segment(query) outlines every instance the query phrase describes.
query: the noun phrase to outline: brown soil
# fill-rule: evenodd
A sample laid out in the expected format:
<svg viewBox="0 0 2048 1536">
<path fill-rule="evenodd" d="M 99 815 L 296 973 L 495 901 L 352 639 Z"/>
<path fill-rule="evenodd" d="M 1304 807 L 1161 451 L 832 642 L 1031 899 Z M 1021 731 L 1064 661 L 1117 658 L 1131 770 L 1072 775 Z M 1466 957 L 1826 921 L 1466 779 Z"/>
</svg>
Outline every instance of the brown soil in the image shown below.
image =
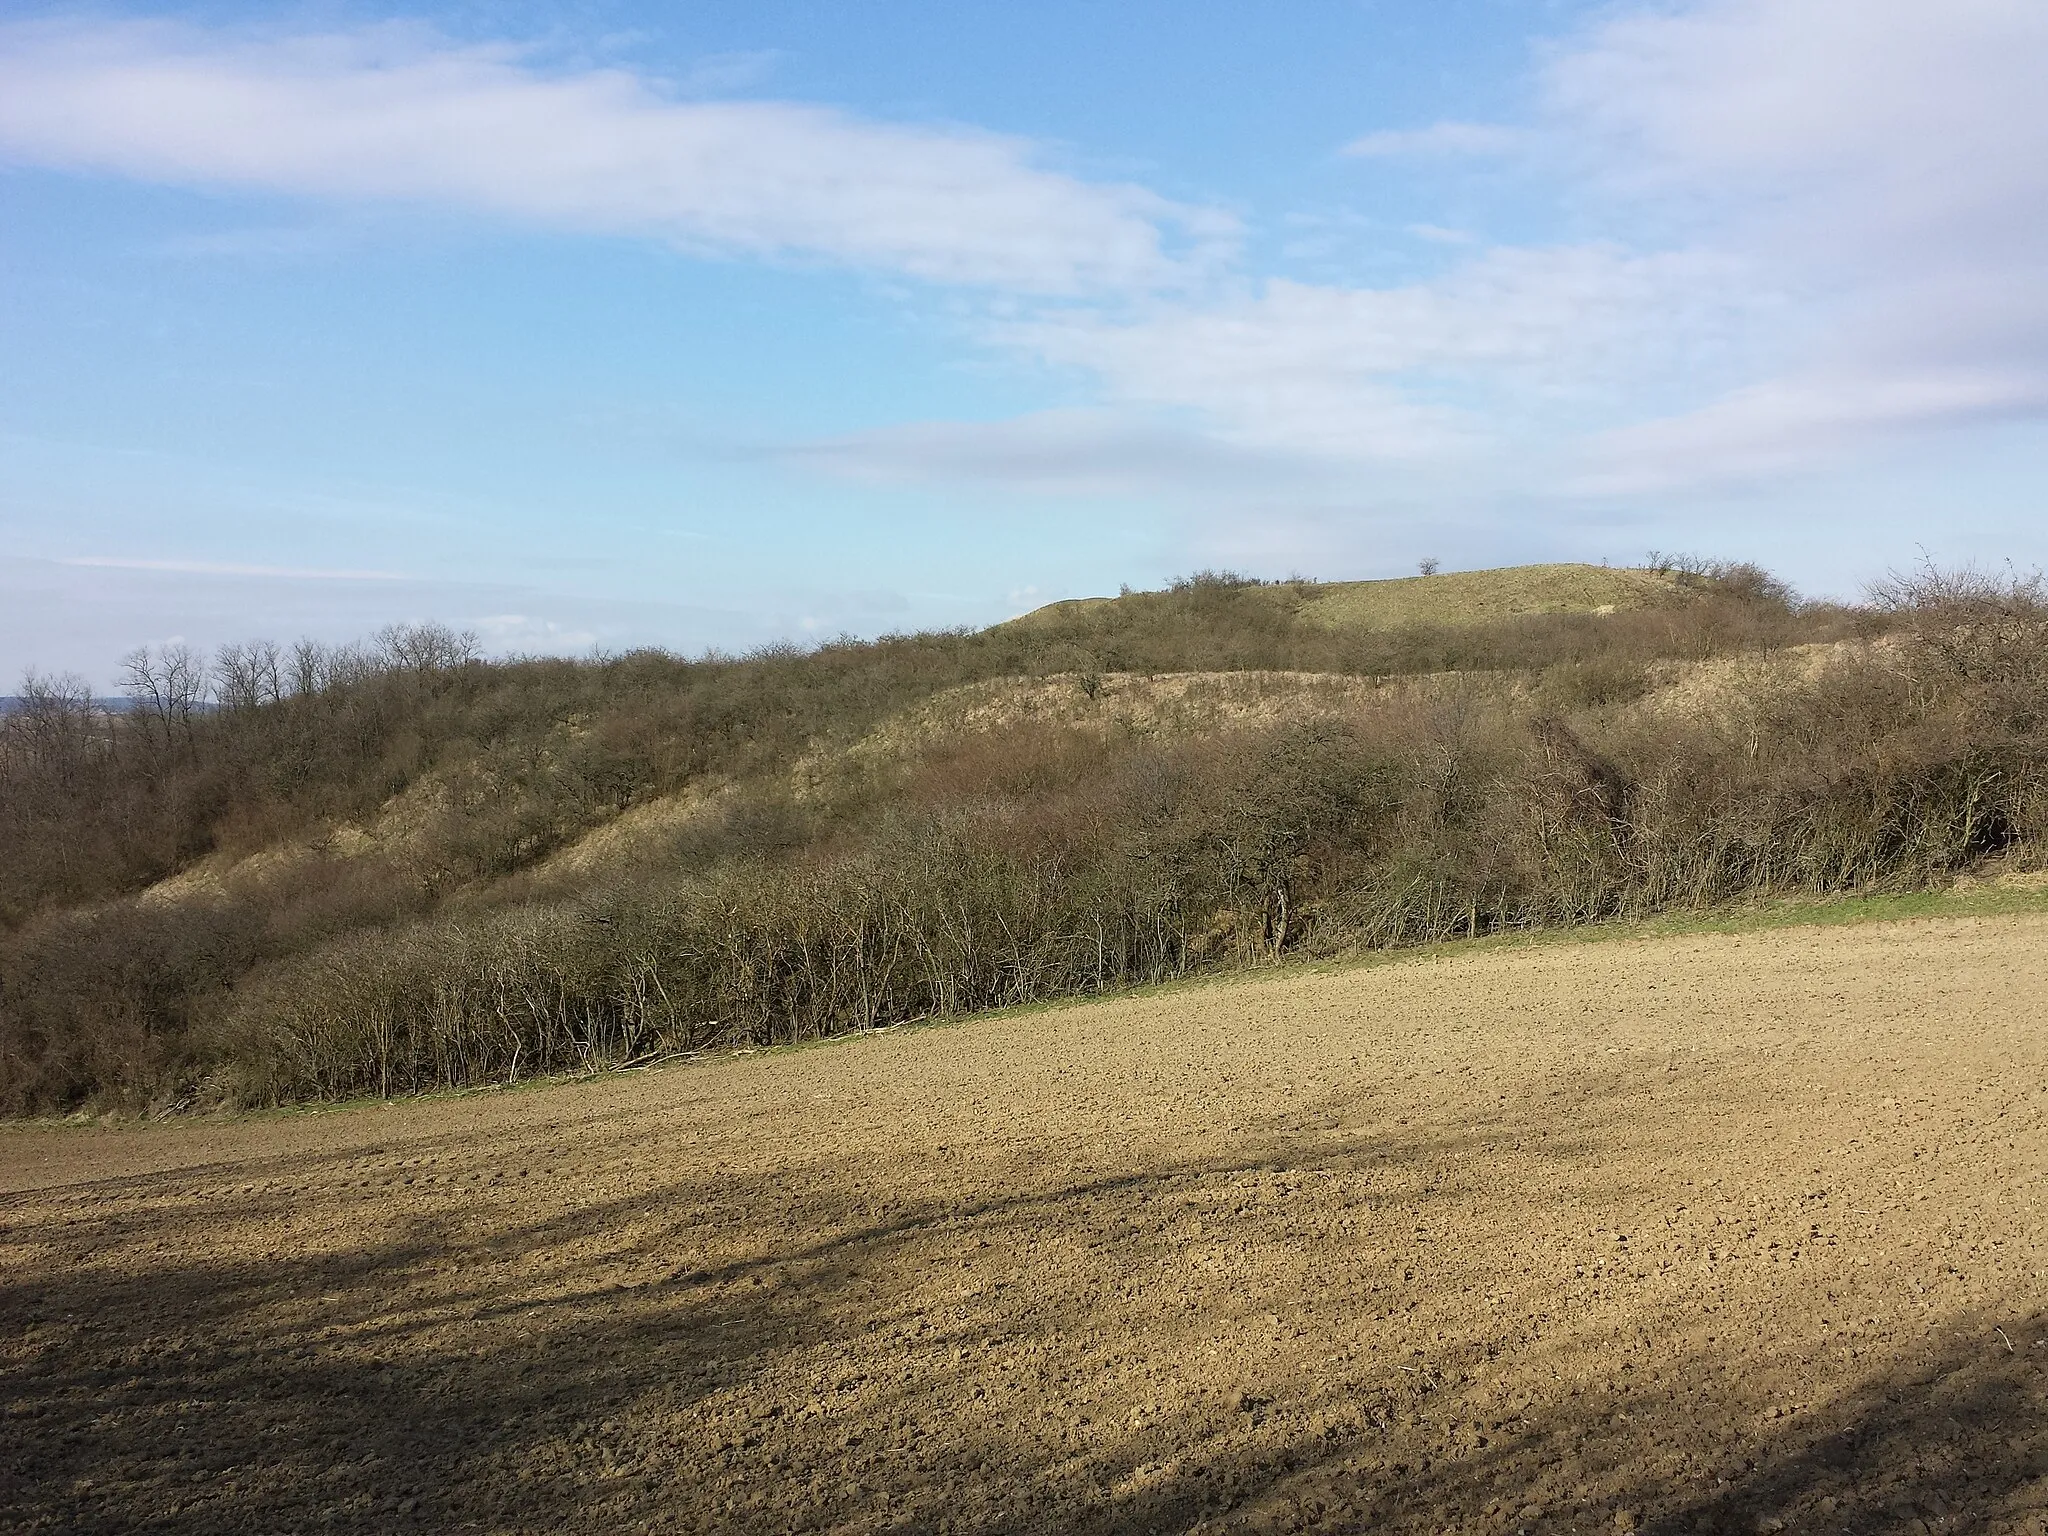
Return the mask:
<svg viewBox="0 0 2048 1536">
<path fill-rule="evenodd" d="M 525 1092 L 241 1122 L 0 1134 L 0 1528 L 15 1531 L 1182 1531 L 2048 1531 L 2048 917 L 2020 917 L 1473 952 L 1329 974 L 1301 971 Z"/>
</svg>

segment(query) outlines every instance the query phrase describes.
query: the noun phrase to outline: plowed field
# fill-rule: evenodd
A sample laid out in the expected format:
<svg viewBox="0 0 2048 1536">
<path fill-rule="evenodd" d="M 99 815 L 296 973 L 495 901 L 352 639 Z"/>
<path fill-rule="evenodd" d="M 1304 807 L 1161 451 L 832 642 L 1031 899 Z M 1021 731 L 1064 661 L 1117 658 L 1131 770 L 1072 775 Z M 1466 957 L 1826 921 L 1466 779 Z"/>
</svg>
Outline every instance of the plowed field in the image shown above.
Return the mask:
<svg viewBox="0 0 2048 1536">
<path fill-rule="evenodd" d="M 0 1133 L 0 1527 L 12 1531 L 1645 1531 L 2048 1532 L 2048 918 L 2024 916 L 1460 952 L 1360 970 L 1292 970 L 1149 995 L 472 1098 L 240 1121 Z"/>
</svg>

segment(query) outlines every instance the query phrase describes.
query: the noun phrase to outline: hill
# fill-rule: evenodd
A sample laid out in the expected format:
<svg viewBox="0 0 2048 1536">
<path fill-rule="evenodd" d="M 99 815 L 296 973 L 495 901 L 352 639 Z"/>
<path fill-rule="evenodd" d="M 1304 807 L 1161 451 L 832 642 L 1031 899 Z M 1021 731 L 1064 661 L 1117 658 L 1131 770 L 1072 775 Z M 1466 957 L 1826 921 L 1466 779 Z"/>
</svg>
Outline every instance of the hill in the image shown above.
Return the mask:
<svg viewBox="0 0 2048 1536">
<path fill-rule="evenodd" d="M 1301 617 L 1327 626 L 1384 629 L 1426 624 L 1476 624 L 1522 616 L 1561 613 L 1603 614 L 1667 606 L 1683 600 L 1687 590 L 1677 572 L 1606 568 L 1579 564 L 1548 564 L 1484 571 L 1436 573 L 1396 579 L 1323 585 L 1300 606 Z"/>
<path fill-rule="evenodd" d="M 1697 589 L 1688 581 L 1699 574 L 1670 569 L 1620 569 L 1582 564 L 1543 564 L 1517 567 L 1366 581 L 1253 583 L 1226 576 L 1209 578 L 1219 583 L 1235 582 L 1256 599 L 1290 618 L 1333 630 L 1388 630 L 1410 627 L 1479 625 L 1512 618 L 1556 614 L 1602 614 L 1675 606 Z M 1134 611 L 1158 606 L 1166 593 L 1127 593 L 1120 597 L 1072 599 L 1047 605 L 1008 622 L 1025 630 L 1099 627 L 1112 632 Z"/>
<path fill-rule="evenodd" d="M 2044 610 L 2034 590 L 1929 588 L 1866 611 L 1800 604 L 1751 567 L 1635 574 L 1542 569 L 1324 588 L 1213 577 L 992 629 L 689 660 L 648 652 L 596 661 L 479 662 L 459 635 L 399 630 L 362 649 L 242 645 L 219 658 L 209 692 L 112 713 L 38 683 L 0 732 L 0 1108 L 16 1112 L 332 1098 L 485 1082 L 719 1045 L 766 1044 L 1311 955 L 1588 921 L 1774 893 L 1938 883 L 1988 857 L 2028 858 L 2048 791 L 2034 720 L 2048 715 Z M 1417 592 L 1446 594 L 1434 622 L 1332 623 L 1318 602 L 1392 615 Z M 1480 609 L 1613 596 L 1631 581 L 1644 606 L 1495 614 Z"/>
</svg>

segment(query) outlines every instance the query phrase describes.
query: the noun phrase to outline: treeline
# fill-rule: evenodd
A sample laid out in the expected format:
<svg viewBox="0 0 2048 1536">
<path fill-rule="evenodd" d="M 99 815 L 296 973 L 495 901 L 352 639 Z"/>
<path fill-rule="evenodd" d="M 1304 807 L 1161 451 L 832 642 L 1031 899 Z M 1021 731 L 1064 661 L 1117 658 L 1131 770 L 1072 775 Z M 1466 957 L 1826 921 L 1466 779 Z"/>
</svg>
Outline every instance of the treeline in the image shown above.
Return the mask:
<svg viewBox="0 0 2048 1536">
<path fill-rule="evenodd" d="M 97 711 L 69 696 L 8 718 L 0 757 L 7 835 L 35 856 L 10 872 L 0 959 L 0 1104 L 12 1112 L 223 1094 L 249 1103 L 472 1083 L 716 1044 L 795 1040 L 885 1022 L 1092 991 L 1268 957 L 1597 919 L 1770 892 L 1924 883 L 2036 834 L 2042 816 L 2043 602 L 2033 584 L 1933 577 L 1897 586 L 1866 611 L 1807 609 L 1745 567 L 1703 574 L 1667 609 L 1360 634 L 1311 629 L 1266 591 L 1214 576 L 1062 622 L 693 661 L 649 653 L 598 661 L 482 664 L 447 632 L 395 632 L 325 672 L 272 674 L 262 646 L 208 664 L 208 707 Z M 1028 724 L 948 738 L 873 772 L 800 793 L 788 769 L 939 689 L 984 677 L 1245 669 L 1462 674 L 1427 687 L 1392 687 L 1290 726 L 1175 739 Z M 1816 666 L 1771 668 L 1700 711 L 1635 707 L 1658 660 L 1767 655 L 1804 641 L 1881 635 Z M 688 789 L 699 808 L 593 868 L 565 874 L 540 860 L 627 806 Z M 439 792 L 409 835 L 370 855 L 335 847 L 323 831 L 426 783 Z M 175 894 L 124 895 L 207 852 L 273 851 L 297 837 L 290 863 Z M 393 643 L 408 636 L 432 653 L 407 662 Z M 121 817 L 153 838 L 123 845 Z"/>
</svg>

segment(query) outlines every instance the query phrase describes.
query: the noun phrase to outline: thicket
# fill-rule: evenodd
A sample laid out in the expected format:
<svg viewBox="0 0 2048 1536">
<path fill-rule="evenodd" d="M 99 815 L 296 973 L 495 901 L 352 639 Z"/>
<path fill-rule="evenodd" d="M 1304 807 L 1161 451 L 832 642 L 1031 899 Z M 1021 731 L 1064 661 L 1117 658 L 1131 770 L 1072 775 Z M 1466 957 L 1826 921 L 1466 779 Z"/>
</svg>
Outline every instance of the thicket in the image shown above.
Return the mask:
<svg viewBox="0 0 2048 1536">
<path fill-rule="evenodd" d="M 2048 610 L 2035 583 L 1933 575 L 1891 585 L 1863 612 L 1803 609 L 1758 572 L 1706 572 L 1668 609 L 1366 634 L 1312 630 L 1269 590 L 1213 575 L 1059 623 L 689 661 L 650 652 L 600 661 L 481 664 L 447 631 L 402 631 L 294 674 L 261 645 L 216 661 L 209 696 L 106 711 L 46 683 L 3 725 L 0 807 L 11 846 L 0 953 L 0 1104 L 15 1112 L 221 1093 L 252 1103 L 483 1082 L 713 1045 L 791 1041 L 877 1024 L 1110 988 L 1269 957 L 1598 919 L 1766 893 L 1923 884 L 2041 833 Z M 800 791 L 788 769 L 944 686 L 993 677 L 1249 668 L 1453 676 L 1396 687 L 1288 726 L 1177 738 L 1029 724 L 942 739 L 875 772 Z M 1640 703 L 1659 658 L 1765 657 L 1797 642 L 1883 633 L 1813 666 L 1758 667 L 1691 711 Z M 695 789 L 698 813 L 586 872 L 537 867 L 545 855 L 636 802 Z M 127 894 L 209 852 L 269 848 L 304 841 L 287 879 L 237 878 L 175 894 Z M 396 853 L 361 857 L 318 838 L 424 785 L 436 790 Z"/>
</svg>

